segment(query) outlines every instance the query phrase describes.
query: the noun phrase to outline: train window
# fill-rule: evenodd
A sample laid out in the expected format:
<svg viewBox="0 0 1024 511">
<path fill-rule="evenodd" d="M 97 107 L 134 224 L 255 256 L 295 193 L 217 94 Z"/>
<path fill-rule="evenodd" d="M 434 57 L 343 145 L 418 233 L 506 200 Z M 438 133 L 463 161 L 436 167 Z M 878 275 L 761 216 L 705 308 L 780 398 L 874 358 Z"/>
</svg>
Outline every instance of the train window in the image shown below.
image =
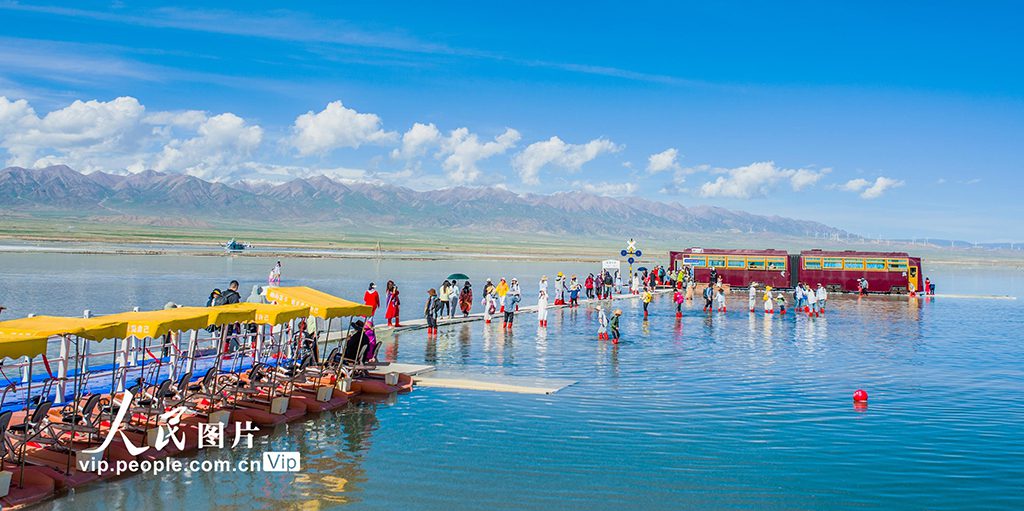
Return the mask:
<svg viewBox="0 0 1024 511">
<path fill-rule="evenodd" d="M 767 269 L 774 271 L 784 271 L 786 268 L 786 260 L 783 258 L 768 258 L 766 262 L 767 262 Z"/>
<path fill-rule="evenodd" d="M 850 270 L 864 270 L 864 261 L 859 259 L 844 259 L 844 265 L 845 269 Z"/>
<path fill-rule="evenodd" d="M 871 270 L 885 270 L 886 268 L 884 259 L 867 259 L 865 261 L 866 269 Z"/>
<path fill-rule="evenodd" d="M 891 259 L 888 262 L 888 266 L 890 270 L 899 271 L 906 271 L 907 267 L 907 260 Z"/>
<path fill-rule="evenodd" d="M 695 257 L 691 256 L 691 257 L 684 258 L 684 264 L 692 266 L 696 268 L 701 268 L 706 267 L 706 257 Z"/>
<path fill-rule="evenodd" d="M 822 264 L 824 269 L 833 270 L 841 270 L 843 267 L 843 262 L 841 258 L 824 258 Z"/>
<path fill-rule="evenodd" d="M 719 256 L 715 257 L 708 257 L 708 265 L 713 267 L 722 268 L 726 267 L 726 261 L 724 257 Z"/>
<path fill-rule="evenodd" d="M 752 270 L 765 270 L 765 260 L 762 258 L 747 258 L 747 269 Z"/>
<path fill-rule="evenodd" d="M 804 269 L 816 270 L 820 270 L 822 266 L 821 258 L 805 258 L 803 263 Z"/>
<path fill-rule="evenodd" d="M 732 268 L 742 269 L 746 267 L 746 261 L 744 257 L 740 256 L 731 256 L 728 258 L 728 262 L 727 267 Z"/>
</svg>

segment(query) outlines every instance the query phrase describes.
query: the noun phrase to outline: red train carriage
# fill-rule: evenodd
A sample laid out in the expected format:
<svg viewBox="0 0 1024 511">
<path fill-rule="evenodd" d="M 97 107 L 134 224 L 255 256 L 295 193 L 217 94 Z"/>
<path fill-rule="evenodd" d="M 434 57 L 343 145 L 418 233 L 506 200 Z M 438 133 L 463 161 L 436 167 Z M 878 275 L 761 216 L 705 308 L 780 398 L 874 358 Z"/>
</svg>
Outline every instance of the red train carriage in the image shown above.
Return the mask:
<svg viewBox="0 0 1024 511">
<path fill-rule="evenodd" d="M 752 281 L 762 285 L 766 284 L 776 288 L 787 288 L 792 286 L 789 255 L 784 250 L 766 249 L 762 250 L 690 248 L 686 250 L 670 252 L 670 268 L 674 269 L 685 265 L 692 266 L 694 270 L 694 279 L 698 282 L 708 282 L 710 276 L 711 268 L 715 268 L 724 283 L 734 287 L 748 287 Z"/>
<path fill-rule="evenodd" d="M 917 291 L 922 291 L 921 272 L 921 257 L 911 257 L 904 252 L 823 251 L 819 249 L 801 251 L 797 271 L 799 281 L 815 286 L 819 283 L 823 284 L 831 291 L 858 292 L 858 279 L 863 278 L 867 279 L 870 293 L 906 293 L 912 284 Z"/>
</svg>

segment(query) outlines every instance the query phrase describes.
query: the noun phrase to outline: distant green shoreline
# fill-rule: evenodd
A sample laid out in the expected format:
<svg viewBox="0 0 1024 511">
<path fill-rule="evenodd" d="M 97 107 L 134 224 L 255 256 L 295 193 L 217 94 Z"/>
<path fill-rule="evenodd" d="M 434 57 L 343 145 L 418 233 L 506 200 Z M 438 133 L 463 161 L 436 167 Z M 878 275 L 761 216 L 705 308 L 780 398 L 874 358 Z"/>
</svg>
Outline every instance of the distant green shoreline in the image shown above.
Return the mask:
<svg viewBox="0 0 1024 511">
<path fill-rule="evenodd" d="M 24 249 L 14 246 L 0 249 L 0 253 L 56 253 L 150 255 L 181 254 L 199 256 L 224 256 L 222 244 L 232 238 L 253 244 L 259 251 L 234 254 L 245 257 L 363 258 L 370 256 L 386 259 L 443 259 L 468 257 L 494 259 L 580 261 L 597 261 L 619 257 L 618 240 L 540 236 L 525 240 L 521 234 L 495 232 L 489 235 L 470 233 L 442 233 L 432 240 L 429 232 L 414 235 L 364 233 L 357 235 L 343 234 L 283 233 L 272 230 L 239 229 L 230 231 L 193 230 L 129 226 L 91 225 L 60 232 L 53 228 L 36 230 L 27 225 L 16 228 L 5 222 L 0 224 L 0 245 L 5 241 L 26 244 Z M 971 265 L 1002 265 L 1024 270 L 1024 252 L 971 249 L 943 249 L 938 247 L 888 243 L 837 243 L 832 241 L 734 233 L 695 233 L 676 243 L 664 240 L 649 242 L 638 240 L 645 253 L 644 261 L 665 261 L 669 251 L 695 246 L 726 248 L 778 248 L 792 251 L 813 248 L 908 252 L 925 258 L 925 264 L 966 266 Z M 75 244 L 75 247 L 59 247 L 61 243 Z"/>
</svg>

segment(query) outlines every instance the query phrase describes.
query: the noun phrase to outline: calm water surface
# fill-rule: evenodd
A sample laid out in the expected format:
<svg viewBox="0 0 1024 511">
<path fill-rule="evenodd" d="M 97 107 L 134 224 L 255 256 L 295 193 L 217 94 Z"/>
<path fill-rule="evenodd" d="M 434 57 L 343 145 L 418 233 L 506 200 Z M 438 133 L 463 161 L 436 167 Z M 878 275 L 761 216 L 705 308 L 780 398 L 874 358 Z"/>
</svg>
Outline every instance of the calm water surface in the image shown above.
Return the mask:
<svg viewBox="0 0 1024 511">
<path fill-rule="evenodd" d="M 299 474 L 209 474 L 138 476 L 89 488 L 45 505 L 43 509 L 103 510 L 146 504 L 148 508 L 241 509 L 624 509 L 849 509 L 1024 509 L 1024 328 L 1019 301 L 941 299 L 929 302 L 879 298 L 835 298 L 824 319 L 765 317 L 744 312 L 745 297 L 734 298 L 728 314 L 707 315 L 691 306 L 678 321 L 667 296 L 656 299 L 649 321 L 643 321 L 637 304 L 622 301 L 624 342 L 617 347 L 595 340 L 596 317 L 590 309 L 552 312 L 547 330 L 536 329 L 534 316 L 523 315 L 511 335 L 478 322 L 442 328 L 439 338 L 428 341 L 422 332 L 401 333 L 389 340 L 388 357 L 470 371 L 573 379 L 579 383 L 550 397 L 420 388 L 393 401 L 366 403 L 283 427 L 250 452 L 209 452 L 201 457 L 238 459 L 268 450 L 301 450 L 303 469 Z M 199 305 L 211 289 L 237 277 L 246 286 L 262 282 L 273 261 L 255 258 L 0 254 L 0 302 L 11 309 L 4 319 L 34 313 L 78 315 L 86 307 L 100 313 L 161 307 L 166 301 Z M 360 297 L 367 281 L 394 278 L 404 288 L 407 311 L 421 310 L 423 292 L 452 271 L 468 273 L 480 288 L 484 276 L 518 275 L 531 302 L 538 275 L 589 271 L 589 265 L 520 262 L 285 260 L 285 283 L 305 284 L 350 297 Z M 982 269 L 928 271 L 943 292 L 1021 295 L 1021 272 Z M 855 411 L 850 397 L 857 387 L 869 390 L 870 407 Z"/>
</svg>

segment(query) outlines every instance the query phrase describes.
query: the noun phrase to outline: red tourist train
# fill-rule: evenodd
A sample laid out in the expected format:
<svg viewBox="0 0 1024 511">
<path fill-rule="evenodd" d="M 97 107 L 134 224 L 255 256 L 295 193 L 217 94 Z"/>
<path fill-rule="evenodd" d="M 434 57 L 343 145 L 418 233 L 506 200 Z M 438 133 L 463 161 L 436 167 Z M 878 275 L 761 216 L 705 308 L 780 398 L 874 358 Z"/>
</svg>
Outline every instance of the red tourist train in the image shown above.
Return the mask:
<svg viewBox="0 0 1024 511">
<path fill-rule="evenodd" d="M 799 254 L 790 254 L 783 250 L 709 249 L 695 247 L 681 251 L 669 252 L 669 269 L 676 269 L 684 264 L 693 267 L 695 280 L 699 282 L 707 281 L 713 267 L 725 284 L 735 287 L 747 287 L 753 282 L 778 288 L 793 288 L 799 281 L 815 286 L 820 283 L 831 291 L 857 292 L 859 288 L 859 278 L 866 278 L 870 293 L 905 293 L 912 287 L 919 292 L 922 288 L 921 258 L 898 252 L 827 251 L 817 249 L 803 251 Z"/>
</svg>

